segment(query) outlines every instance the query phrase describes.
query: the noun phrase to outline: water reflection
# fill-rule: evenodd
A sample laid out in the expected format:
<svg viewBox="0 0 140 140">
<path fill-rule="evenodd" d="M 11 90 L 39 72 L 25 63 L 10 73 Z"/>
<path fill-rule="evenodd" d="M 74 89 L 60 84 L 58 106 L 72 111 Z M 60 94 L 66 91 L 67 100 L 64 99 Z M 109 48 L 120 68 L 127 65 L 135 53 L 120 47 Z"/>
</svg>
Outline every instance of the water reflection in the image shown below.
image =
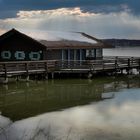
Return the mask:
<svg viewBox="0 0 140 140">
<path fill-rule="evenodd" d="M 140 86 L 140 82 L 139 78 L 131 78 L 131 79 L 124 77 L 120 77 L 122 78 L 98 78 L 94 80 L 61 80 L 49 81 L 45 82 L 41 81 L 32 82 L 28 83 L 20 82 L 7 85 L 1 85 L 0 90 L 0 110 L 2 115 L 8 117 L 14 121 L 17 120 L 30 117 L 50 111 L 53 111 L 62 109 L 79 105 L 83 105 L 94 101 L 100 101 L 105 99 L 109 99 L 114 97 L 114 93 L 104 94 L 106 93 L 114 91 L 118 91 L 119 89 L 126 88 L 138 87 Z"/>
<path fill-rule="evenodd" d="M 139 135 L 140 125 L 140 108 L 139 110 L 140 102 L 140 82 L 139 78 L 132 78 L 122 77 L 120 78 L 114 78 L 96 79 L 91 81 L 85 80 L 59 80 L 44 82 L 33 82 L 28 84 L 28 86 L 24 83 L 20 83 L 8 85 L 8 88 L 3 85 L 0 89 L 1 93 L 1 97 L 0 99 L 2 115 L 8 116 L 13 119 L 19 119 L 31 116 L 48 111 L 61 109 L 66 108 L 67 109 L 44 114 L 14 122 L 14 123 L 3 132 L 5 133 L 0 133 L 0 139 L 3 140 L 32 140 L 39 140 L 82 140 L 123 140 L 136 140 L 140 139 L 140 133 Z M 91 104 L 86 105 L 82 105 L 89 103 Z M 103 100 L 107 98 L 108 100 Z M 26 90 L 23 89 L 26 87 Z M 67 108 L 71 106 L 71 108 Z"/>
</svg>

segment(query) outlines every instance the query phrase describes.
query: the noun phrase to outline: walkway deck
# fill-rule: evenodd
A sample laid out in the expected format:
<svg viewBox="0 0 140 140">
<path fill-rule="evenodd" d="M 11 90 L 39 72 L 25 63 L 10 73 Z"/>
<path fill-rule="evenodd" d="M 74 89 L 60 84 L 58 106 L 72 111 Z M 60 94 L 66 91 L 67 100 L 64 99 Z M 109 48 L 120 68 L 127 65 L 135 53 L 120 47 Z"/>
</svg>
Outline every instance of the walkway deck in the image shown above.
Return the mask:
<svg viewBox="0 0 140 140">
<path fill-rule="evenodd" d="M 63 61 L 55 60 L 37 61 L 29 61 L 11 62 L 0 62 L 0 76 L 3 77 L 16 76 L 20 75 L 24 75 L 28 76 L 32 74 L 43 74 L 47 75 L 49 73 L 89 73 L 108 72 L 117 72 L 122 70 L 126 70 L 128 72 L 132 69 L 136 68 L 139 72 L 140 68 L 140 58 L 133 57 L 129 58 L 123 57 L 106 57 L 102 59 L 104 60 L 95 60 L 77 61 Z"/>
</svg>

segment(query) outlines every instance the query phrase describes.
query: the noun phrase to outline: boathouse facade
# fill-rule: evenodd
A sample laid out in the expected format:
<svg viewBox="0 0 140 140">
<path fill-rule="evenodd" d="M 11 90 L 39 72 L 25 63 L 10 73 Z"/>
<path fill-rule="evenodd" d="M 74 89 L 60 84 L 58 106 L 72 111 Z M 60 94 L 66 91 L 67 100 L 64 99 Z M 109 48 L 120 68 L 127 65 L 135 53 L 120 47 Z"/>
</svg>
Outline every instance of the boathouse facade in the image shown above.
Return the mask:
<svg viewBox="0 0 140 140">
<path fill-rule="evenodd" d="M 46 51 L 46 47 L 37 41 L 26 35 L 22 33 L 21 33 L 14 29 L 13 29 L 8 32 L 0 36 L 0 61 L 18 61 L 41 60 L 43 59 Z"/>
<path fill-rule="evenodd" d="M 46 59 L 49 60 L 63 60 L 61 61 L 66 60 L 70 61 L 77 60 L 75 61 L 79 60 L 80 61 L 90 59 L 102 59 L 103 55 L 103 48 L 99 47 L 100 48 L 94 48 L 92 44 L 83 42 L 75 41 L 70 41 L 64 40 L 66 41 L 41 41 L 42 43 L 43 44 L 47 46 L 48 47 L 47 52 Z"/>
<path fill-rule="evenodd" d="M 73 60 L 77 60 L 98 59 L 102 59 L 103 55 L 103 50 L 101 49 L 111 47 L 113 47 L 100 40 L 88 35 L 84 33 L 71 33 L 72 38 L 72 40 L 70 36 L 65 38 L 59 37 L 60 38 L 55 40 L 41 39 L 36 39 L 33 37 L 24 33 L 22 33 L 14 29 L 13 29 L 0 36 L 0 61 L 28 61 L 49 60 L 65 60 L 69 61 Z M 73 35 L 77 34 L 76 35 L 76 36 Z"/>
</svg>

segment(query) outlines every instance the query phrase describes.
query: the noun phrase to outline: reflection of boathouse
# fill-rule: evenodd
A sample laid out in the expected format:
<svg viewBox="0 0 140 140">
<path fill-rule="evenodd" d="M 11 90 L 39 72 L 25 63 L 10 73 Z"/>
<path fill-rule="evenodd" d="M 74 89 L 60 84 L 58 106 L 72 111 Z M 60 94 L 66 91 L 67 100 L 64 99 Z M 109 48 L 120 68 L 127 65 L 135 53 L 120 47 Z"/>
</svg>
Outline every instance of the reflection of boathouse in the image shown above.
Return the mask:
<svg viewBox="0 0 140 140">
<path fill-rule="evenodd" d="M 43 38 L 38 39 L 34 39 L 29 36 L 18 31 L 14 29 L 13 29 L 0 36 L 0 61 L 24 61 L 31 60 L 29 61 L 38 60 L 76 60 L 97 59 L 101 59 L 102 57 L 102 48 L 111 47 L 100 40 L 88 35 L 84 33 L 55 33 L 44 33 L 44 37 L 42 31 L 41 36 L 43 36 Z M 50 40 L 50 36 L 52 37 Z"/>
<path fill-rule="evenodd" d="M 102 81 L 96 82 L 98 81 L 88 82 L 84 80 L 82 80 L 79 85 L 79 81 L 60 81 L 58 80 L 53 83 L 49 80 L 48 83 L 41 83 L 43 82 L 35 83 L 37 82 L 29 83 L 18 83 L 14 85 L 11 85 L 0 88 L 0 93 L 6 93 L 4 94 L 0 94 L 0 109 L 2 113 L 3 116 L 5 116 L 9 117 L 14 120 L 16 120 L 32 116 L 50 111 L 52 111 L 62 109 L 79 105 L 82 105 L 87 104 L 91 102 L 98 101 L 106 99 L 109 99 L 115 97 L 111 94 L 113 93 L 105 95 L 104 93 L 108 93 L 113 91 L 117 91 L 122 86 L 127 88 L 128 83 L 127 82 L 121 82 L 115 83 L 117 82 L 112 80 L 108 83 L 100 82 Z M 16 88 L 16 93 L 14 92 L 15 90 Z"/>
</svg>

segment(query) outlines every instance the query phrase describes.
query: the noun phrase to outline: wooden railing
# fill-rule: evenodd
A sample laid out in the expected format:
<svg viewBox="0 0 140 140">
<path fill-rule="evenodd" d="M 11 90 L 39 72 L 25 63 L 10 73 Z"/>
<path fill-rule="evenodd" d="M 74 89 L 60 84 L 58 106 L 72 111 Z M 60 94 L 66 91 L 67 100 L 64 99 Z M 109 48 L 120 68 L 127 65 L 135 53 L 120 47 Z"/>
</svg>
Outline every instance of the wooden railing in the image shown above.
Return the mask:
<svg viewBox="0 0 140 140">
<path fill-rule="evenodd" d="M 128 69 L 128 70 L 134 68 L 140 69 L 140 58 L 130 58 L 122 57 L 124 58 L 116 57 L 106 57 L 102 60 L 93 60 L 75 61 L 66 61 L 52 60 L 34 61 L 29 61 L 11 62 L 0 62 L 0 75 L 6 75 L 4 76 L 11 75 L 16 75 L 27 74 L 27 75 L 35 73 L 47 73 L 51 72 L 60 71 L 67 70 L 65 71 L 74 70 L 78 70 L 82 72 L 82 70 L 91 71 L 98 71 L 109 70 Z"/>
</svg>

